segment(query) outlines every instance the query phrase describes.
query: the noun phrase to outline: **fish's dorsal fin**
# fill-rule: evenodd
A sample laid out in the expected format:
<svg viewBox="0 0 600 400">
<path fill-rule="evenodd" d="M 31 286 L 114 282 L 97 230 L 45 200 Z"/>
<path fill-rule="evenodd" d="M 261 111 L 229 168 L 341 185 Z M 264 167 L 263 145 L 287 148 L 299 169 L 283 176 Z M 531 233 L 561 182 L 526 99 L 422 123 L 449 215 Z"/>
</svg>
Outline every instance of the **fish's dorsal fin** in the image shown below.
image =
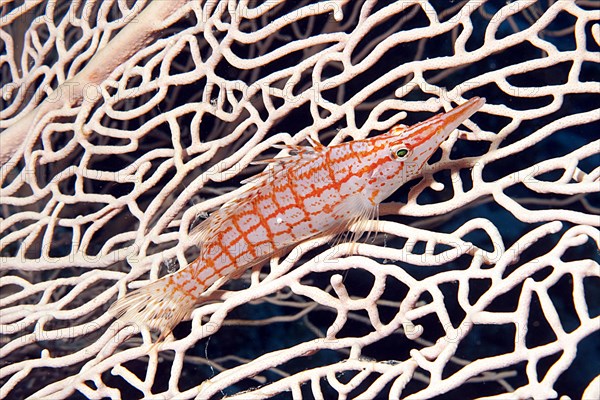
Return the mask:
<svg viewBox="0 0 600 400">
<path fill-rule="evenodd" d="M 404 133 L 409 127 L 408 125 L 402 124 L 398 124 L 389 129 L 389 133 L 400 135 Z"/>
<path fill-rule="evenodd" d="M 256 185 L 264 184 L 270 177 L 274 178 L 283 171 L 302 162 L 314 159 L 326 148 L 319 142 L 312 138 L 306 137 L 311 146 L 307 146 L 280 144 L 274 144 L 271 147 L 281 150 L 286 150 L 289 155 L 281 157 L 252 161 L 250 165 L 268 165 L 263 171 L 255 175 L 241 181 L 241 184 L 253 183 Z"/>
<path fill-rule="evenodd" d="M 252 186 L 240 194 L 239 197 L 232 199 L 226 202 L 217 210 L 210 214 L 210 216 L 192 229 L 189 234 L 190 239 L 198 246 L 199 246 L 213 239 L 224 223 L 228 221 L 238 210 L 242 206 L 247 203 L 250 202 L 257 193 L 258 186 Z"/>
<path fill-rule="evenodd" d="M 318 141 L 318 137 L 314 138 L 310 135 L 306 137 L 306 139 L 315 151 L 319 152 L 324 150 L 325 146 L 321 144 L 319 140 Z"/>
<path fill-rule="evenodd" d="M 241 185 L 250 184 L 250 186 L 236 198 L 227 202 L 218 210 L 214 212 L 205 220 L 199 224 L 190 231 L 190 237 L 198 246 L 211 239 L 220 228 L 223 223 L 242 205 L 252 200 L 253 196 L 257 194 L 260 188 L 266 185 L 279 175 L 285 173 L 289 168 L 293 168 L 307 161 L 315 159 L 326 147 L 312 137 L 306 137 L 311 146 L 306 146 L 279 144 L 273 145 L 274 148 L 287 151 L 289 155 L 281 157 L 266 159 L 250 162 L 254 165 L 259 165 L 266 164 L 267 166 L 262 172 L 241 181 Z"/>
<path fill-rule="evenodd" d="M 198 246 L 211 240 L 216 234 L 224 223 L 244 204 L 252 200 L 252 198 L 257 194 L 258 188 L 266 183 L 264 182 L 259 184 L 250 186 L 245 190 L 240 193 L 238 197 L 232 199 L 226 202 L 217 210 L 211 213 L 209 217 L 194 227 L 189 233 L 190 239 Z"/>
<path fill-rule="evenodd" d="M 215 236 L 227 216 L 220 212 L 222 210 L 220 209 L 211 214 L 209 217 L 194 227 L 189 233 L 190 240 L 198 247 L 203 243 L 207 242 L 210 238 Z"/>
</svg>

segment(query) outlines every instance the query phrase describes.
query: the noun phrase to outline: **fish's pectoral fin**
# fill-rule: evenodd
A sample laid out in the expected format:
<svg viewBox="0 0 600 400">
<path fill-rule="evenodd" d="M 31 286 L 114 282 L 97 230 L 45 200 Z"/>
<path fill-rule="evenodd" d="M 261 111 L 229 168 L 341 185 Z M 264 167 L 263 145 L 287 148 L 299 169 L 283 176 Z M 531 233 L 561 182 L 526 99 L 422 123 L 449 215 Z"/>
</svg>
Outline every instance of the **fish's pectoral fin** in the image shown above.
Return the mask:
<svg viewBox="0 0 600 400">
<path fill-rule="evenodd" d="M 339 217 L 339 222 L 327 233 L 333 235 L 331 242 L 333 247 L 346 241 L 352 243 L 357 243 L 360 238 L 367 233 L 367 240 L 372 232 L 369 226 L 372 220 L 378 220 L 379 212 L 379 208 L 377 204 L 373 204 L 363 196 L 359 195 L 351 196 L 336 206 L 334 211 L 335 215 Z"/>
</svg>

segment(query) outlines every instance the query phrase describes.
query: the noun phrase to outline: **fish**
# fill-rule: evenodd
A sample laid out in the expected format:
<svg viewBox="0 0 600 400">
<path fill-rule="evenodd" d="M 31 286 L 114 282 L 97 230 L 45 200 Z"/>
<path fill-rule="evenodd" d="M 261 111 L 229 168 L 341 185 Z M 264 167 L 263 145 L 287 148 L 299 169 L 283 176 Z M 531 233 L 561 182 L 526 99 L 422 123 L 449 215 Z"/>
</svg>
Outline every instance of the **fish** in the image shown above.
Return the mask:
<svg viewBox="0 0 600 400">
<path fill-rule="evenodd" d="M 164 338 L 201 303 L 203 293 L 217 281 L 238 277 L 247 269 L 256 266 L 306 240 L 323 235 L 338 236 L 348 232 L 351 226 L 355 233 L 351 240 L 355 240 L 367 231 L 367 221 L 378 217 L 378 205 L 407 182 L 418 177 L 427 161 L 456 128 L 480 109 L 485 103 L 485 98 L 474 97 L 450 111 L 438 114 L 413 126 L 396 125 L 386 133 L 372 137 L 325 146 L 313 139 L 309 139 L 310 146 L 278 146 L 288 150 L 289 156 L 267 160 L 270 165 L 248 183 L 250 187 L 238 198 L 225 204 L 201 223 L 190 233 L 200 249 L 198 257 L 184 268 L 163 277 L 118 299 L 109 309 L 109 313 L 126 325 L 144 326 L 151 330 L 160 332 L 159 340 Z"/>
</svg>

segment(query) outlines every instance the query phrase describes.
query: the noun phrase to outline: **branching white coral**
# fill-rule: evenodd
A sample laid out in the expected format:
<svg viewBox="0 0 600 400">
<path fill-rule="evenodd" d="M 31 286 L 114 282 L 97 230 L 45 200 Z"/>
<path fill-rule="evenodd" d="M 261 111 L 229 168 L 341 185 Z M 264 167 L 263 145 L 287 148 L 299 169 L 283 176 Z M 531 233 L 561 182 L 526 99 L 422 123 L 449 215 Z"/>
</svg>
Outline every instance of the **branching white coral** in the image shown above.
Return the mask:
<svg viewBox="0 0 600 400">
<path fill-rule="evenodd" d="M 461 397 L 520 398 L 592 397 L 597 393 L 598 371 L 582 368 L 598 348 L 589 345 L 600 329 L 598 295 L 600 231 L 598 196 L 600 180 L 598 125 L 600 22 L 593 2 L 494 2 L 350 1 L 298 2 L 270 1 L 52 1 L 0 2 L 1 133 L 0 242 L 0 398 L 65 398 L 77 391 L 87 397 L 262 398 L 288 392 L 296 398 L 429 398 L 446 393 Z M 376 239 L 354 246 L 344 243 L 332 247 L 326 237 L 310 241 L 217 290 L 166 341 L 154 347 L 150 332 L 117 325 L 105 311 L 118 297 L 188 262 L 195 254 L 187 233 L 205 215 L 245 190 L 240 181 L 260 171 L 251 161 L 275 155 L 273 143 L 301 144 L 309 135 L 329 144 L 382 131 L 404 119 L 408 125 L 477 95 L 487 97 L 487 104 L 444 144 L 419 181 L 402 188 L 372 224 Z"/>
</svg>

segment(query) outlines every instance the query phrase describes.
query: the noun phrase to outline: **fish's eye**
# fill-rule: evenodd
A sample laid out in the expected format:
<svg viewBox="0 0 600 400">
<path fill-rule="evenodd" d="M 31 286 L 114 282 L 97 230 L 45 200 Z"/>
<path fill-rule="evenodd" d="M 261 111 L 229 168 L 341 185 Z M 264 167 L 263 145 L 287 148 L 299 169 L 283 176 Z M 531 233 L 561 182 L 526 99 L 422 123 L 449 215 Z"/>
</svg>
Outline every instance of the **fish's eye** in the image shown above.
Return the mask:
<svg viewBox="0 0 600 400">
<path fill-rule="evenodd" d="M 405 148 L 399 148 L 393 151 L 395 156 L 400 159 L 407 158 L 405 157 L 409 154 L 409 150 Z"/>
</svg>

